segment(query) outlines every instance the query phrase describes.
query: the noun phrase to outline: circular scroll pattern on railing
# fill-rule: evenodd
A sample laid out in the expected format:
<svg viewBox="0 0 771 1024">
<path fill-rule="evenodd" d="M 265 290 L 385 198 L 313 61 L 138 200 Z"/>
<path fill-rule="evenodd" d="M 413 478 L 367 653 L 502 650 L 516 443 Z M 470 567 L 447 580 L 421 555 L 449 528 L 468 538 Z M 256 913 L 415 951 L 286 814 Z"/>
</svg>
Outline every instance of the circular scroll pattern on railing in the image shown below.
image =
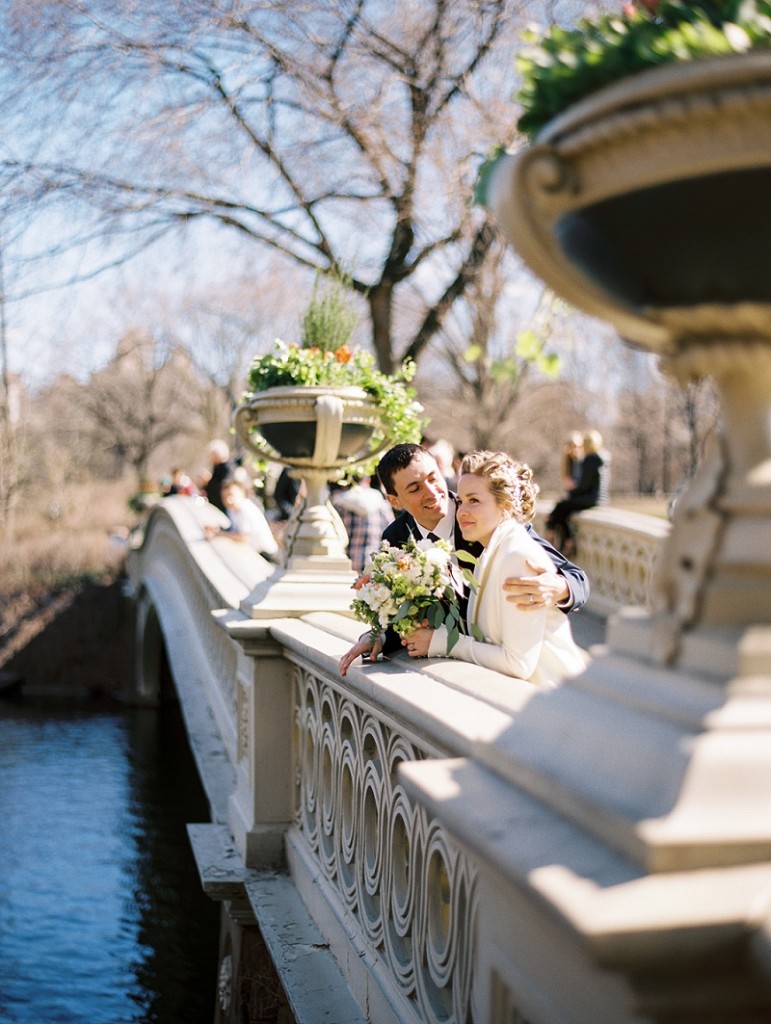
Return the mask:
<svg viewBox="0 0 771 1024">
<path fill-rule="evenodd" d="M 361 727 L 358 710 L 349 700 L 345 699 L 338 703 L 337 716 L 339 738 L 337 753 L 337 772 L 333 783 L 338 793 L 338 812 L 333 834 L 337 841 L 337 867 L 339 884 L 348 907 L 355 911 L 359 905 L 359 888 L 357 860 L 361 813 L 359 803 L 359 761 L 361 746 Z M 329 698 L 336 701 L 337 695 L 329 689 Z"/>
<path fill-rule="evenodd" d="M 359 816 L 357 775 L 358 747 L 350 738 L 344 741 L 339 762 L 339 770 L 335 784 L 340 794 L 338 803 L 339 811 L 334 834 L 337 838 L 337 861 L 339 886 L 347 906 L 354 911 L 358 908 L 358 883 L 356 858 L 358 851 Z"/>
<path fill-rule="evenodd" d="M 401 787 L 397 787 L 394 792 L 387 836 L 387 874 L 385 880 L 385 890 L 388 896 L 388 903 L 385 909 L 384 932 L 385 945 L 392 968 L 405 992 L 411 994 L 415 986 L 414 951 L 415 947 L 413 932 L 416 926 L 416 911 L 419 904 L 415 881 L 423 877 L 422 863 L 424 840 L 421 820 Z"/>
<path fill-rule="evenodd" d="M 329 721 L 324 721 L 321 731 L 320 754 L 319 817 L 319 853 L 322 859 L 327 876 L 332 878 L 337 862 L 337 840 L 335 834 L 338 815 L 338 805 L 340 798 L 345 802 L 346 794 L 339 791 L 337 786 L 338 778 L 336 753 L 338 749 L 338 740 L 334 723 Z"/>
<path fill-rule="evenodd" d="M 316 816 L 317 788 L 319 782 L 318 757 L 317 750 L 319 739 L 318 717 L 319 713 L 319 699 L 318 682 L 312 674 L 298 670 L 296 674 L 298 697 L 296 704 L 295 718 L 298 729 L 299 802 L 296 814 L 296 819 L 306 833 L 310 845 L 315 852 L 318 847 L 318 833 Z"/>
<path fill-rule="evenodd" d="M 422 907 L 417 917 L 421 923 L 418 945 L 421 951 L 421 960 L 416 966 L 416 990 L 423 1011 L 430 1009 L 430 1019 L 459 1022 L 466 1021 L 470 989 L 471 951 L 468 939 L 473 930 L 473 884 L 458 851 L 443 828 L 434 820 L 429 828 L 424 859 L 423 875 L 417 887 Z"/>
<path fill-rule="evenodd" d="M 357 922 L 362 934 L 383 959 L 411 1012 L 424 1021 L 463 1024 L 469 1019 L 475 873 L 441 825 L 412 803 L 397 778 L 400 763 L 423 759 L 427 753 L 368 708 L 357 705 L 350 695 L 300 669 L 296 675 L 296 722 L 300 733 L 297 746 L 300 767 L 299 806 L 295 821 L 322 873 Z"/>
<path fill-rule="evenodd" d="M 387 819 L 390 796 L 384 776 L 386 753 L 381 727 L 377 720 L 368 716 L 362 729 L 363 749 L 365 753 L 360 794 L 362 827 L 360 833 L 360 887 L 362 920 L 370 940 L 378 944 L 382 941 L 383 923 L 381 904 L 381 893 L 383 882 L 383 873 L 385 832 L 382 826 Z"/>
</svg>

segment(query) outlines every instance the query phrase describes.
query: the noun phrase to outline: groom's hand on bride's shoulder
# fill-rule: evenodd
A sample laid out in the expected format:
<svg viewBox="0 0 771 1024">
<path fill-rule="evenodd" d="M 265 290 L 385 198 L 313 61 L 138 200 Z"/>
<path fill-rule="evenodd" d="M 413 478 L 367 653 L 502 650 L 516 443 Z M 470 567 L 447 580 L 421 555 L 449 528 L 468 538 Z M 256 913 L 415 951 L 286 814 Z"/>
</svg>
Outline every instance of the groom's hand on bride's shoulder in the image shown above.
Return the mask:
<svg viewBox="0 0 771 1024">
<path fill-rule="evenodd" d="M 506 578 L 502 586 L 506 600 L 522 610 L 537 610 L 552 606 L 564 606 L 570 599 L 570 590 L 564 577 L 559 573 L 534 564 L 528 560 L 526 564 L 532 575 Z"/>
</svg>

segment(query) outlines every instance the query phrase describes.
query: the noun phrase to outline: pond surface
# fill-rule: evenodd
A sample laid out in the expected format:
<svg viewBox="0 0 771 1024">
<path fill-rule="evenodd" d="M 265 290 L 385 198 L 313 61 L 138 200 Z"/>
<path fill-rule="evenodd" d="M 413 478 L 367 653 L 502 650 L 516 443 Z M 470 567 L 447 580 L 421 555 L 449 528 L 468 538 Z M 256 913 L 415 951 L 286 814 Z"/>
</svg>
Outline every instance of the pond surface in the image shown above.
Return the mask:
<svg viewBox="0 0 771 1024">
<path fill-rule="evenodd" d="M 17 1024 L 211 1024 L 214 1015 L 219 910 L 202 892 L 184 825 L 208 820 L 208 807 L 197 776 L 178 709 L 130 709 L 26 700 L 0 703 L 0 1021 Z"/>
</svg>

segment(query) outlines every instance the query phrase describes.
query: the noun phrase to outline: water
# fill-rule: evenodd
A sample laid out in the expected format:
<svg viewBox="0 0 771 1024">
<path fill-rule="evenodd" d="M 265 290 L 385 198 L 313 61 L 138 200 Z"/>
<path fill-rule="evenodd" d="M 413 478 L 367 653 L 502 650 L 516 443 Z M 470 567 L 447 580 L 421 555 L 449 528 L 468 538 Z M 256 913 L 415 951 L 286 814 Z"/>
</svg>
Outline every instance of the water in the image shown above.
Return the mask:
<svg viewBox="0 0 771 1024">
<path fill-rule="evenodd" d="M 178 710 L 72 708 L 25 701 L 16 704 L 0 703 L 0 1021 L 14 1024 L 210 1024 L 214 1018 L 219 908 L 202 893 L 184 824 L 208 820 L 208 810 L 191 757 Z"/>
</svg>

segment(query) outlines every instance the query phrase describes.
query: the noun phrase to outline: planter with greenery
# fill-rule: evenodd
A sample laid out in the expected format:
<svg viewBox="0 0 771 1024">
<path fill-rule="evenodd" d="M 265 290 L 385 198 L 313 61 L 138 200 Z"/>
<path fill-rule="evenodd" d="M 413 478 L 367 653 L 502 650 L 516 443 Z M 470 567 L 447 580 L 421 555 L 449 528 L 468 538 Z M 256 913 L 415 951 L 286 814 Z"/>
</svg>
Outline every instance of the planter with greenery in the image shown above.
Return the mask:
<svg viewBox="0 0 771 1024">
<path fill-rule="evenodd" d="M 771 2 L 767 0 L 697 0 L 691 3 L 669 0 L 639 0 L 625 4 L 620 11 L 594 19 L 584 18 L 573 28 L 554 27 L 542 35 L 531 29 L 524 35 L 525 46 L 515 61 L 523 82 L 516 98 L 522 109 L 518 129 L 531 139 L 552 119 L 571 106 L 605 86 L 645 70 L 670 64 L 765 49 L 771 44 Z"/>
<path fill-rule="evenodd" d="M 395 441 L 419 441 L 424 423 L 414 390 L 410 385 L 416 369 L 412 362 L 405 363 L 397 374 L 389 375 L 379 372 L 373 354 L 349 345 L 357 317 L 347 304 L 344 293 L 345 283 L 334 279 L 323 291 L 318 281 L 302 323 L 302 344 L 276 341 L 272 351 L 255 359 L 248 374 L 248 389 L 236 420 L 238 432 L 256 454 L 300 468 L 320 459 L 337 479 L 353 468 L 371 472 L 382 450 Z M 322 434 L 317 430 L 320 397 L 333 395 L 340 399 L 342 420 L 338 449 L 324 454 L 315 451 Z"/>
<path fill-rule="evenodd" d="M 407 362 L 396 375 L 380 373 L 371 354 L 349 345 L 357 317 L 346 302 L 346 282 L 335 278 L 324 285 L 317 283 L 302 322 L 302 344 L 276 341 L 271 352 L 255 359 L 248 374 L 248 390 L 235 416 L 236 432 L 248 449 L 260 459 L 268 459 L 290 467 L 292 474 L 305 482 L 305 496 L 283 534 L 286 566 L 348 571 L 351 565 L 345 554 L 345 530 L 327 496 L 328 482 L 346 477 L 351 471 L 372 472 L 382 450 L 398 441 L 419 441 L 424 421 L 411 384 L 415 365 Z"/>
<path fill-rule="evenodd" d="M 565 1013 L 565 1020 L 680 1022 L 717 1019 L 745 1024 L 771 1012 L 769 974 L 757 981 L 757 948 L 769 949 L 754 908 L 760 890 L 751 873 L 768 855 L 769 830 L 760 837 L 757 825 L 769 796 L 758 788 L 771 746 L 771 728 L 754 723 L 771 721 L 771 255 L 771 59 L 768 3 L 671 3 L 663 0 L 582 24 L 574 33 L 555 28 L 525 57 L 521 127 L 535 135 L 520 151 L 497 160 L 482 187 L 487 204 L 526 264 L 562 298 L 614 325 L 623 339 L 662 355 L 661 366 L 681 383 L 710 376 L 720 393 L 721 423 L 703 456 L 697 475 L 677 502 L 669 538 L 657 558 L 650 613 L 628 609 L 613 617 L 605 650 L 578 680 L 569 680 L 547 697 L 548 711 L 531 702 L 520 715 L 505 746 L 510 763 L 497 774 L 521 784 L 598 846 L 574 882 L 538 890 L 533 905 L 545 899 L 549 921 L 570 921 L 593 965 L 625 982 L 622 1004 L 596 972 L 581 988 L 596 986 L 603 1008 Z M 575 739 L 564 747 L 557 770 L 528 739 L 542 731 Z M 525 844 L 506 836 L 512 891 L 520 891 Z M 517 1007 L 522 950 L 531 937 L 525 929 L 511 945 L 512 1006 Z M 632 889 L 603 875 L 611 853 L 634 865 Z M 738 876 L 748 878 L 748 900 L 732 903 Z M 697 902 L 688 894 L 708 873 L 711 886 Z M 624 742 L 616 748 L 604 743 L 608 721 Z M 563 963 L 551 979 L 545 971 L 541 992 L 554 988 Z M 598 898 L 587 896 L 586 878 L 591 878 Z M 752 692 L 752 718 L 741 715 Z"/>
<path fill-rule="evenodd" d="M 490 208 L 522 256 L 556 292 L 587 312 L 611 321 L 623 336 L 662 353 L 677 348 L 684 334 L 709 336 L 720 330 L 724 311 L 745 317 L 748 330 L 756 328 L 757 308 L 771 302 L 771 279 L 766 272 L 771 234 L 771 139 L 771 4 L 765 0 L 698 0 L 694 3 L 642 1 L 611 15 L 584 21 L 575 29 L 552 28 L 537 43 L 531 37 L 517 62 L 524 79 L 516 100 L 522 106 L 518 126 L 533 139 L 519 152 L 499 155 L 483 167 L 477 197 Z"/>
<path fill-rule="evenodd" d="M 280 419 L 272 423 L 264 416 L 253 424 L 281 461 L 312 457 L 317 436 L 315 407 L 318 396 L 333 393 L 338 394 L 344 403 L 345 415 L 337 458 L 354 461 L 349 466 L 364 464 L 367 469 L 372 468 L 380 451 L 395 438 L 399 440 L 419 440 L 423 423 L 413 390 L 408 384 L 414 373 L 414 366 L 408 363 L 398 375 L 385 375 L 378 370 L 372 354 L 343 344 L 334 349 L 317 346 L 309 347 L 277 340 L 271 353 L 254 360 L 248 379 L 250 389 L 243 400 L 251 410 L 266 409 L 269 404 L 281 400 L 290 419 Z M 252 436 L 253 443 L 264 453 L 268 451 L 263 444 Z M 294 422 L 297 426 L 289 428 L 287 422 Z"/>
</svg>

